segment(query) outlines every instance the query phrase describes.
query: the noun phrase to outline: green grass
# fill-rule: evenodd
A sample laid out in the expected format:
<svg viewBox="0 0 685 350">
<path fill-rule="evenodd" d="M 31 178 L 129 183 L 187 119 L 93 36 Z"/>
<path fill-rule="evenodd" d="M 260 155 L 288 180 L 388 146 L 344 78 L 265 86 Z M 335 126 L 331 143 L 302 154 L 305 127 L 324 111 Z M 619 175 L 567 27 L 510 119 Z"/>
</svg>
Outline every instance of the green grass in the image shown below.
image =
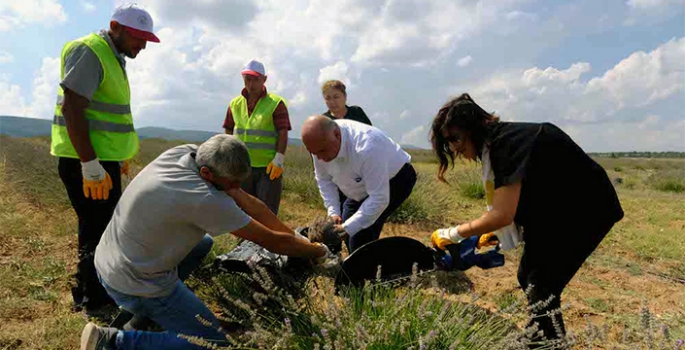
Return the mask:
<svg viewBox="0 0 685 350">
<path fill-rule="evenodd" d="M 85 322 L 83 316 L 70 311 L 69 283 L 76 259 L 76 220 L 57 172 L 56 160 L 49 155 L 48 138 L 16 139 L 0 136 L 0 190 L 0 325 L 0 349 L 77 349 L 78 336 Z M 420 348 L 423 343 L 427 349 L 447 349 L 457 340 L 462 342 L 457 349 L 488 348 L 502 343 L 522 315 L 495 316 L 472 304 L 455 301 L 455 290 L 443 297 L 433 288 L 370 288 L 338 296 L 333 293 L 330 280 L 320 278 L 302 286 L 304 295 L 291 301 L 284 295 L 276 293 L 271 297 L 282 306 L 263 313 L 258 322 L 242 319 L 250 331 L 231 334 L 241 342 L 255 348 L 278 348 L 303 349 L 339 344 L 339 348 L 361 348 L 364 341 L 369 349 Z M 594 268 L 629 271 L 627 278 L 645 279 L 648 271 L 660 271 L 678 278 L 685 278 L 685 239 L 685 194 L 674 184 L 683 183 L 685 160 L 598 158 L 612 179 L 620 177 L 624 182 L 616 186 L 626 215 L 592 256 L 587 264 Z M 479 191 L 480 169 L 478 164 L 458 162 L 456 169 L 447 174 L 448 184 L 438 183 L 435 178 L 437 163 L 428 151 L 411 151 L 419 177 L 413 193 L 391 220 L 400 224 L 422 224 L 426 229 L 451 225 L 479 216 L 486 208 Z M 585 290 L 573 289 L 571 293 L 596 312 L 606 314 L 606 320 L 630 329 L 629 343 L 624 344 L 613 339 L 605 341 L 582 329 L 574 328 L 580 344 L 593 344 L 607 348 L 626 349 L 645 342 L 646 336 L 640 325 L 639 309 L 631 313 L 617 312 L 621 298 L 651 298 L 643 290 L 624 290 L 609 279 L 590 276 L 589 282 L 613 293 L 608 297 L 586 294 Z M 301 148 L 290 148 L 286 160 L 283 211 L 291 222 L 306 222 L 312 213 L 322 214 L 323 210 L 309 154 Z M 147 138 L 132 163 L 133 175 L 163 151 L 181 143 Z M 237 310 L 236 306 L 221 300 L 213 286 L 200 278 L 193 277 L 190 283 L 201 298 L 227 315 Z M 660 310 L 658 321 L 670 326 L 673 340 L 685 337 L 685 314 L 676 310 Z M 502 309 L 516 304 L 515 293 L 502 292 L 507 286 L 495 291 L 489 302 Z M 206 263 L 235 246 L 237 240 L 227 235 L 218 238 Z M 232 288 L 231 297 L 255 303 L 253 290 Z M 657 325 L 650 336 L 656 347 L 662 336 Z M 508 254 L 507 259 L 515 264 L 516 256 Z M 284 314 L 290 319 L 290 326 L 285 325 Z M 672 183 L 662 188 L 658 187 L 660 183 Z M 481 272 L 468 272 L 482 277 Z"/>
</svg>

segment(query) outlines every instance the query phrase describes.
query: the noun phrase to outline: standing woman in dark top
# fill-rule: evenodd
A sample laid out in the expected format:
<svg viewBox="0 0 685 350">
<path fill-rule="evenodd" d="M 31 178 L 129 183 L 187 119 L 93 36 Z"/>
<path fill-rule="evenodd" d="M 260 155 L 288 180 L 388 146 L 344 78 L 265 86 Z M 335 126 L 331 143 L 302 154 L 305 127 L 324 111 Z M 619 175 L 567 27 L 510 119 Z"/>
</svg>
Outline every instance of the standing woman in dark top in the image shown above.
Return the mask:
<svg viewBox="0 0 685 350">
<path fill-rule="evenodd" d="M 431 137 L 432 147 L 440 162 L 438 176 L 443 183 L 446 170 L 454 167 L 454 157 L 463 157 L 469 160 L 482 162 L 485 170 L 484 177 L 489 210 L 479 218 L 455 227 L 437 230 L 431 237 L 433 244 L 440 248 L 472 236 L 479 236 L 493 232 L 502 241 L 512 242 L 511 235 L 520 237 L 520 228 L 525 245 L 518 272 L 518 279 L 522 288 L 529 291 L 528 300 L 530 306 L 541 301 L 543 306 L 534 310 L 533 321 L 548 339 L 563 338 L 565 331 L 560 311 L 560 295 L 573 276 L 610 230 L 624 215 L 615 191 L 604 169 L 594 161 L 562 130 L 550 123 L 520 123 L 500 122 L 498 117 L 485 111 L 474 102 L 467 93 L 445 103 L 432 122 Z M 551 303 L 543 303 L 553 296 Z M 544 315 L 552 311 L 552 317 Z"/>
<path fill-rule="evenodd" d="M 341 81 L 335 80 L 328 80 L 322 87 L 322 91 L 325 102 L 329 110 L 322 114 L 332 119 L 344 119 L 353 120 L 372 126 L 371 122 L 364 112 L 362 108 L 358 106 L 347 106 L 346 104 L 347 100 L 346 87 Z"/>
</svg>

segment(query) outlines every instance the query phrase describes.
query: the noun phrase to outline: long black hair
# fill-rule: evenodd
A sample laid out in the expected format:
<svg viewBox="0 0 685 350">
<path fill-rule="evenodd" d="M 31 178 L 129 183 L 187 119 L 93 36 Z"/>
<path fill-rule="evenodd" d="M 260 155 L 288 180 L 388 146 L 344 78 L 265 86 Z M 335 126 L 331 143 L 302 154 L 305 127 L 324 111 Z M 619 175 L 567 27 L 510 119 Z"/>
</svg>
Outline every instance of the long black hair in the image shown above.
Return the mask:
<svg viewBox="0 0 685 350">
<path fill-rule="evenodd" d="M 469 135 L 478 152 L 482 152 L 482 147 L 486 143 L 491 125 L 498 122 L 499 118 L 493 113 L 488 113 L 473 101 L 468 93 L 464 93 L 457 97 L 452 99 L 442 106 L 433 120 L 430 135 L 433 151 L 438 158 L 439 163 L 438 179 L 443 182 L 446 182 L 444 175 L 450 165 L 454 168 L 454 162 L 455 154 L 449 148 L 449 142 L 442 133 L 446 130 L 450 130 L 455 127 Z"/>
</svg>

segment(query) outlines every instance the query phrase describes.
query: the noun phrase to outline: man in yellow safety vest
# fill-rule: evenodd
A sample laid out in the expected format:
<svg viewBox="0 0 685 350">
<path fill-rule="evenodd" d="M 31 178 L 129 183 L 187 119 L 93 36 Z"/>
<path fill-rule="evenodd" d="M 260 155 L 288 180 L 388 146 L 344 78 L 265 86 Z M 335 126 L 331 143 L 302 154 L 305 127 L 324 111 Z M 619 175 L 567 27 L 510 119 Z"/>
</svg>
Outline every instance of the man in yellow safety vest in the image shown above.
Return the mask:
<svg viewBox="0 0 685 350">
<path fill-rule="evenodd" d="M 287 147 L 288 137 L 288 132 L 291 128 L 286 102 L 284 98 L 267 91 L 264 85 L 267 79 L 264 66 L 261 62 L 252 60 L 241 70 L 245 87 L 240 96 L 234 98 L 230 103 L 223 126 L 227 134 L 234 134 L 247 145 L 252 165 L 251 175 L 243 182 L 242 187 L 246 192 L 258 198 L 268 206 L 277 215 L 282 191 L 282 175 L 284 168 L 284 155 Z"/>
<path fill-rule="evenodd" d="M 65 44 L 61 53 L 60 83 L 52 127 L 51 154 L 58 157 L 58 171 L 79 221 L 78 232 L 79 261 L 75 277 L 76 282 L 72 290 L 75 311 L 85 309 L 90 315 L 106 306 L 114 304 L 100 283 L 94 267 L 93 256 L 101 237 L 111 218 L 121 194 L 121 174 L 128 173 L 128 160 L 135 156 L 139 148 L 138 136 L 134 128 L 130 105 L 130 92 L 124 57 L 135 58 L 141 50 L 145 49 L 147 41 L 160 42 L 153 32 L 153 20 L 147 11 L 133 4 L 126 4 L 117 8 L 111 18 L 109 29 L 88 35 Z"/>
</svg>

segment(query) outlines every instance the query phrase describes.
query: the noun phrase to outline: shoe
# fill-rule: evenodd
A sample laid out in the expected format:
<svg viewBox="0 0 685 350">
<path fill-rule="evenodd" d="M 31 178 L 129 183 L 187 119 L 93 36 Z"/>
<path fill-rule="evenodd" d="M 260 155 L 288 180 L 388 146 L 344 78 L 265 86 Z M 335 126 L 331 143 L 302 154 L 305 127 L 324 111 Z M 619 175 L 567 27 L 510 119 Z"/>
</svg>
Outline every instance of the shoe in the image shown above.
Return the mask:
<svg viewBox="0 0 685 350">
<path fill-rule="evenodd" d="M 100 327 L 90 321 L 84 328 L 81 337 L 80 350 L 110 350 L 115 349 L 115 342 L 118 331 L 116 328 L 106 327 Z"/>
</svg>

